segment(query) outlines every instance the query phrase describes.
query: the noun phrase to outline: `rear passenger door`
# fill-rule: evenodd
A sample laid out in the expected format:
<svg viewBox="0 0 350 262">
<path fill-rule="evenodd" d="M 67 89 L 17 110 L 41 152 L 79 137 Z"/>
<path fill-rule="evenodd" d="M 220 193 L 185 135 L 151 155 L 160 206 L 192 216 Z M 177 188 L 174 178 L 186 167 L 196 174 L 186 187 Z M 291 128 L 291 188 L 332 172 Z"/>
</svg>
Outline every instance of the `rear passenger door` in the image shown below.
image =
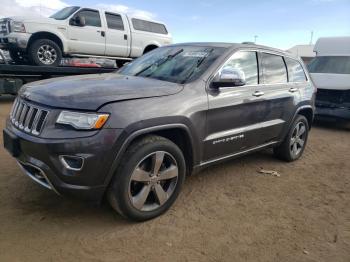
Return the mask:
<svg viewBox="0 0 350 262">
<path fill-rule="evenodd" d="M 266 109 L 266 116 L 265 118 L 268 124 L 260 134 L 270 141 L 279 140 L 280 136 L 294 114 L 295 110 L 295 106 L 300 96 L 298 88 L 288 83 L 288 76 L 286 64 L 283 56 L 276 54 L 264 52 L 260 52 L 261 81 L 262 85 L 261 90 L 263 94 L 261 97 L 267 102 L 265 103 Z"/>
<path fill-rule="evenodd" d="M 106 43 L 106 47 L 105 56 L 116 56 L 125 57 L 129 56 L 130 48 L 130 40 L 129 33 L 130 31 L 125 16 L 120 15 L 115 13 L 105 12 L 106 22 L 107 22 Z"/>
</svg>

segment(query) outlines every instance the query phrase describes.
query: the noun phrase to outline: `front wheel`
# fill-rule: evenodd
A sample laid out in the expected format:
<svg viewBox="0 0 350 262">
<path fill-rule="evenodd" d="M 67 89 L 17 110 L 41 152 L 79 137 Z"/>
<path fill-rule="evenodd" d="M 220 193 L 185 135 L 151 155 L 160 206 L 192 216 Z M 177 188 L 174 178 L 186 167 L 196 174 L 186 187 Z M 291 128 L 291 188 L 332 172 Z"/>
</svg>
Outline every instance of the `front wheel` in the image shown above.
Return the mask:
<svg viewBox="0 0 350 262">
<path fill-rule="evenodd" d="M 38 39 L 33 42 L 30 46 L 28 52 L 28 56 L 32 64 L 40 66 L 57 66 L 59 65 L 62 58 L 62 52 L 60 48 L 54 41 L 47 39 Z"/>
<path fill-rule="evenodd" d="M 302 115 L 298 115 L 293 123 L 289 132 L 282 144 L 275 148 L 274 149 L 274 154 L 279 158 L 286 161 L 291 162 L 299 159 L 302 155 L 305 148 L 308 137 L 309 127 L 307 119 Z"/>
<path fill-rule="evenodd" d="M 126 151 L 119 167 L 111 184 L 107 194 L 110 204 L 118 213 L 127 218 L 136 221 L 143 221 L 151 219 L 162 214 L 170 208 L 177 198 L 185 179 L 185 161 L 182 152 L 176 144 L 165 138 L 157 136 L 147 136 L 133 143 Z"/>
</svg>

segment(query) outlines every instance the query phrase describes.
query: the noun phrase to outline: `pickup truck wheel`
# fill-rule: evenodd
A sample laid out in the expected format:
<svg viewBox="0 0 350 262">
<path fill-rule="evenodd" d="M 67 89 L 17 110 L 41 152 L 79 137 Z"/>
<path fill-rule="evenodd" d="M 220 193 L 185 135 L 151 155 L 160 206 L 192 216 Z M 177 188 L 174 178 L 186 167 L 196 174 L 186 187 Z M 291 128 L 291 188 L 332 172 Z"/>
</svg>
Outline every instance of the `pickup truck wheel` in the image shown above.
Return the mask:
<svg viewBox="0 0 350 262">
<path fill-rule="evenodd" d="M 24 53 L 18 50 L 9 50 L 9 53 L 11 60 L 17 64 L 24 64 L 26 63 L 26 59 L 25 58 Z"/>
<path fill-rule="evenodd" d="M 169 140 L 158 136 L 148 136 L 133 143 L 126 151 L 119 167 L 114 177 L 107 193 L 107 196 L 111 205 L 118 213 L 127 218 L 136 221 L 143 221 L 151 219 L 160 215 L 170 208 L 178 196 L 185 179 L 185 161 L 182 152 L 179 147 Z"/>
<path fill-rule="evenodd" d="M 31 44 L 29 48 L 28 53 L 29 58 L 32 63 L 32 64 L 40 66 L 58 66 L 61 60 L 62 56 L 62 52 L 60 48 L 54 41 L 47 39 L 38 39 Z"/>
<path fill-rule="evenodd" d="M 303 115 L 298 115 L 293 124 L 288 134 L 282 144 L 274 148 L 274 152 L 275 156 L 279 158 L 288 162 L 294 161 L 300 158 L 305 148 L 307 141 L 308 137 L 309 127 L 307 119 Z"/>
</svg>

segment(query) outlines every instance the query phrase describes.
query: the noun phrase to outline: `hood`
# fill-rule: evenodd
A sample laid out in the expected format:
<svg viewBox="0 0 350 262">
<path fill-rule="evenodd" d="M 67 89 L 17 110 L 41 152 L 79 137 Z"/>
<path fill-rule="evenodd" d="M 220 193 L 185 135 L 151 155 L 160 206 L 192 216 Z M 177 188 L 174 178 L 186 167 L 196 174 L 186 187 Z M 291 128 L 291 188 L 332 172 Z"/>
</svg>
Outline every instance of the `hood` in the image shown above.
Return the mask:
<svg viewBox="0 0 350 262">
<path fill-rule="evenodd" d="M 22 87 L 18 95 L 25 99 L 42 104 L 55 107 L 70 109 L 75 109 L 96 111 L 98 108 L 107 103 L 125 100 L 165 96 L 174 94 L 179 92 L 183 89 L 183 85 L 153 79 L 120 75 L 116 73 L 107 73 L 109 74 L 89 75 L 67 77 L 45 80 L 28 84 Z"/>
<path fill-rule="evenodd" d="M 337 74 L 317 73 L 310 73 L 310 75 L 315 86 L 319 89 L 344 90 L 350 90 L 350 74 Z"/>
<path fill-rule="evenodd" d="M 52 18 L 42 17 L 32 16 L 28 15 L 30 16 L 15 16 L 7 18 L 4 19 L 9 19 L 20 22 L 27 23 L 32 23 L 49 24 L 64 24 L 65 22 L 65 20 L 57 20 Z"/>
</svg>

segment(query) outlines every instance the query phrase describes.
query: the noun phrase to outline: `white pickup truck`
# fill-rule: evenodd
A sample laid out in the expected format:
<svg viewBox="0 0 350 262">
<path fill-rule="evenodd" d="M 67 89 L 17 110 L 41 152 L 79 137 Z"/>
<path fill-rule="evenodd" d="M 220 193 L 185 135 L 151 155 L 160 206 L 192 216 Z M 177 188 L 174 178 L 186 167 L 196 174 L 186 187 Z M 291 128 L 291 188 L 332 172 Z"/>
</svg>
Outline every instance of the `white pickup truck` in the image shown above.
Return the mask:
<svg viewBox="0 0 350 262">
<path fill-rule="evenodd" d="M 17 17 L 5 18 L 0 20 L 0 48 L 9 50 L 11 58 L 16 62 L 20 63 L 26 60 L 35 65 L 44 66 L 57 66 L 63 56 L 89 57 L 103 57 L 115 59 L 120 62 L 130 60 L 139 56 L 158 47 L 172 43 L 172 38 L 166 27 L 163 23 L 142 19 L 124 14 L 99 9 L 71 6 L 63 9 L 48 18 L 33 18 Z"/>
</svg>

